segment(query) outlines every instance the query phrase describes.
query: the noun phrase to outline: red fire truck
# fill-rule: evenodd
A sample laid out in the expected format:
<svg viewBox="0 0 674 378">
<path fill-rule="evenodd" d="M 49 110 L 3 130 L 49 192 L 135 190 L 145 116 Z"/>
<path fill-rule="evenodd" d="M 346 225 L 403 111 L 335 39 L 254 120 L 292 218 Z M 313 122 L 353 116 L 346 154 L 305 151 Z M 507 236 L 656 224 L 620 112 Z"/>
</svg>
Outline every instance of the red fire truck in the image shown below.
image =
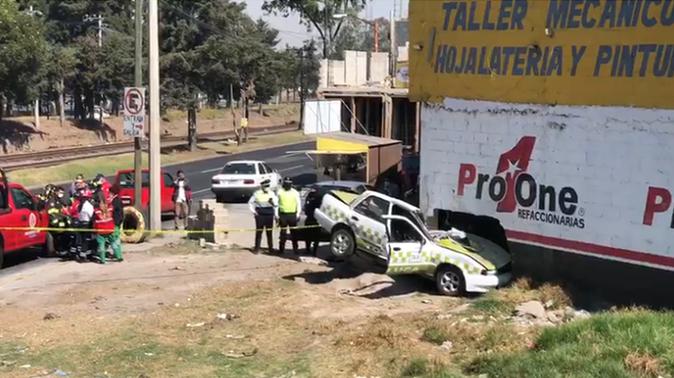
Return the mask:
<svg viewBox="0 0 674 378">
<path fill-rule="evenodd" d="M 28 228 L 43 228 L 48 226 L 48 216 L 46 211 L 38 209 L 38 199 L 20 184 L 9 182 L 4 171 L 0 170 L 0 267 L 1 267 L 6 253 L 25 250 L 32 247 L 41 247 L 47 250 L 50 236 L 46 231 L 35 231 Z"/>
</svg>

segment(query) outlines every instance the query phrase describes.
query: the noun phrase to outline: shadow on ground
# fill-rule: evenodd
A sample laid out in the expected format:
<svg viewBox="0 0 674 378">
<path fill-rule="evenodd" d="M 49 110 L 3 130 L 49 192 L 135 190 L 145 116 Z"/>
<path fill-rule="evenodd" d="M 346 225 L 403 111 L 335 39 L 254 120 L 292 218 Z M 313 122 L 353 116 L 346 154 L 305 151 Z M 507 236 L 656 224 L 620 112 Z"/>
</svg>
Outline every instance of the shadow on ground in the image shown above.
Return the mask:
<svg viewBox="0 0 674 378">
<path fill-rule="evenodd" d="M 86 130 L 94 132 L 99 139 L 106 142 L 111 142 L 117 140 L 117 135 L 116 131 L 112 128 L 105 122 L 102 123 L 97 120 L 93 119 L 88 119 L 84 120 L 74 120 L 73 125 L 77 128 L 82 130 Z"/>
<path fill-rule="evenodd" d="M 392 277 L 384 275 L 386 268 L 373 263 L 366 257 L 356 256 L 347 261 L 329 261 L 327 270 L 317 271 L 306 271 L 302 273 L 284 276 L 283 279 L 294 281 L 298 279 L 312 285 L 332 285 L 340 292 L 344 294 L 373 300 L 411 295 L 421 293 L 432 294 L 436 293 L 432 282 L 419 276 L 398 276 Z M 318 257 L 327 257 L 331 254 L 325 245 L 319 249 Z"/>
<path fill-rule="evenodd" d="M 11 120 L 0 121 L 0 145 L 4 154 L 12 153 L 18 150 L 22 150 L 28 148 L 30 145 L 31 138 L 35 135 L 39 136 L 42 139 L 47 134 L 33 127 L 34 126 Z"/>
</svg>

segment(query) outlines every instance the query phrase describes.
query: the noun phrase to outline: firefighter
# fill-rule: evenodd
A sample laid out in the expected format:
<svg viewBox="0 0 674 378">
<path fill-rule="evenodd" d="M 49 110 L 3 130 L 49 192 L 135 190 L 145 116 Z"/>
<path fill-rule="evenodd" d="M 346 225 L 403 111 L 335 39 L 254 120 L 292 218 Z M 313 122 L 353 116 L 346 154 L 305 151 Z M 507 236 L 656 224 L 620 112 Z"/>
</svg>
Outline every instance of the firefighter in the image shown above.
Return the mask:
<svg viewBox="0 0 674 378">
<path fill-rule="evenodd" d="M 47 184 L 44 188 L 42 193 L 38 193 L 37 197 L 39 201 L 39 208 L 42 209 L 46 208 L 48 205 L 48 203 L 55 193 L 55 186 L 51 184 Z"/>
<path fill-rule="evenodd" d="M 93 227 L 96 233 L 97 248 L 99 263 L 103 264 L 107 264 L 107 250 L 108 246 L 113 246 L 115 227 L 112 208 L 108 204 L 102 192 L 99 192 L 97 203 L 94 214 Z M 115 259 L 119 261 L 121 258 L 121 250 L 118 248 L 112 251 L 115 253 Z"/>
<path fill-rule="evenodd" d="M 62 255 L 69 250 L 69 235 L 62 230 L 69 228 L 71 224 L 68 212 L 64 189 L 60 187 L 56 187 L 54 190 L 54 194 L 48 200 L 46 204 L 46 208 L 49 218 L 49 226 L 54 242 L 54 248 L 58 255 Z"/>
<path fill-rule="evenodd" d="M 299 220 L 301 212 L 301 201 L 299 192 L 292 187 L 292 178 L 286 177 L 283 182 L 282 188 L 278 193 L 278 211 L 277 218 L 281 227 L 279 252 L 283 254 L 285 249 L 285 245 L 288 237 L 287 232 L 289 227 L 294 254 L 298 254 L 297 224 Z"/>
<path fill-rule="evenodd" d="M 248 202 L 250 210 L 254 213 L 256 226 L 255 237 L 255 242 L 254 253 L 259 253 L 263 230 L 265 230 L 269 249 L 269 253 L 273 253 L 273 246 L 272 233 L 276 209 L 278 203 L 276 195 L 270 190 L 270 180 L 266 179 L 261 182 L 261 187 L 253 194 Z"/>
</svg>

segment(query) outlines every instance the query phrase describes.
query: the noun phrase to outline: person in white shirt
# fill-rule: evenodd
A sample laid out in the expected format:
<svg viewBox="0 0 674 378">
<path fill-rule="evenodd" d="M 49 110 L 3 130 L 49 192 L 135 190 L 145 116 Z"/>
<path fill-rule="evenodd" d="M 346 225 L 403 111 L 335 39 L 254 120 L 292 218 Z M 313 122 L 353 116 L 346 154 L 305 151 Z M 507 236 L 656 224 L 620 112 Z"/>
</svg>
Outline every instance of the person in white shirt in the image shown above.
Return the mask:
<svg viewBox="0 0 674 378">
<path fill-rule="evenodd" d="M 184 230 L 186 226 L 186 220 L 189 215 L 192 198 L 192 191 L 188 180 L 187 180 L 183 171 L 179 170 L 177 173 L 177 177 L 173 185 L 174 189 L 173 200 L 175 207 L 175 230 Z"/>
</svg>

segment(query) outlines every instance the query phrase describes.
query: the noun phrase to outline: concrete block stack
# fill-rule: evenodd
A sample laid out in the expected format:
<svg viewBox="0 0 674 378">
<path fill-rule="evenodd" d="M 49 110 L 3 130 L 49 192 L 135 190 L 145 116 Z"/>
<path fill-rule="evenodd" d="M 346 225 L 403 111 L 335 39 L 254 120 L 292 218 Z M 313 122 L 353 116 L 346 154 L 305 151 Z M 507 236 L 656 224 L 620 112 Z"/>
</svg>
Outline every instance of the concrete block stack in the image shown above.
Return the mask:
<svg viewBox="0 0 674 378">
<path fill-rule="evenodd" d="M 228 241 L 228 234 L 225 230 L 230 228 L 228 217 L 229 213 L 227 209 L 213 199 L 199 200 L 199 208 L 195 216 L 190 217 L 188 221 L 188 229 L 191 231 L 189 235 L 189 239 L 203 239 L 209 243 L 214 243 L 218 245 L 225 245 Z"/>
</svg>

